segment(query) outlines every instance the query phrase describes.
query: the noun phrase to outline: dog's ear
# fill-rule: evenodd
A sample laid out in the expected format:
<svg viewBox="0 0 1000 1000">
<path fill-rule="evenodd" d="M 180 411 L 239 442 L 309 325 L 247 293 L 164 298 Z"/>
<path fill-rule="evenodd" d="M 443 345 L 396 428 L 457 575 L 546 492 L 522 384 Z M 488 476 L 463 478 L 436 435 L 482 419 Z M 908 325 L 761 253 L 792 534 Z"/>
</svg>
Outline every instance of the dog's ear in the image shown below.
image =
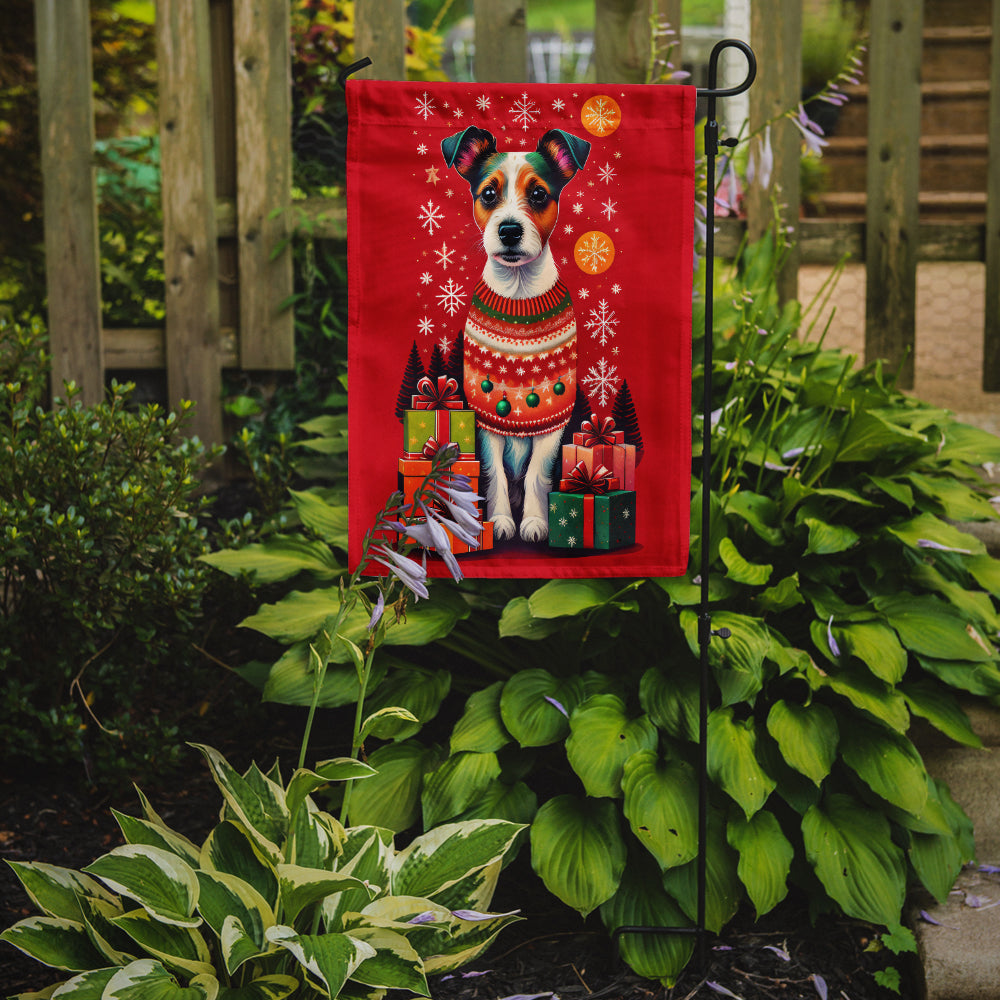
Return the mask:
<svg viewBox="0 0 1000 1000">
<path fill-rule="evenodd" d="M 538 142 L 537 151 L 561 173 L 567 182 L 585 165 L 591 148 L 590 143 L 560 129 L 552 129 L 545 133 Z"/>
<path fill-rule="evenodd" d="M 458 173 L 472 183 L 472 176 L 479 172 L 479 166 L 483 161 L 496 154 L 496 139 L 490 132 L 471 125 L 463 131 L 442 140 L 441 147 L 445 162 L 448 167 L 454 167 Z"/>
</svg>

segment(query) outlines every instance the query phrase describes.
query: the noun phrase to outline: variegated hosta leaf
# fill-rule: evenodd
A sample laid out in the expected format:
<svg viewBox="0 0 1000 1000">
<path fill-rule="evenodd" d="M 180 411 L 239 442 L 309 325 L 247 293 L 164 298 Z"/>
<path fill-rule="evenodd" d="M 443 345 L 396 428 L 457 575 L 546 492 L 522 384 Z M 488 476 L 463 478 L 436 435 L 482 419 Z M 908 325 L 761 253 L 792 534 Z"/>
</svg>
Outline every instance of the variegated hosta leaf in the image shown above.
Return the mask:
<svg viewBox="0 0 1000 1000">
<path fill-rule="evenodd" d="M 463 878 L 500 860 L 510 848 L 522 826 L 501 820 L 483 820 L 446 824 L 419 836 L 393 859 L 393 870 L 391 876 L 391 890 L 394 894 L 411 895 L 433 898 Z"/>
<path fill-rule="evenodd" d="M 847 794 L 831 794 L 821 803 L 810 808 L 803 819 L 802 827 L 806 856 L 826 890 L 848 916 L 883 925 L 892 925 L 899 922 L 905 891 L 905 866 L 901 849 L 893 843 L 888 821 L 881 813 L 863 805 Z"/>
<path fill-rule="evenodd" d="M 927 800 L 928 792 L 927 774 L 920 755 L 907 737 L 855 718 L 851 723 L 850 738 L 843 741 L 841 753 L 845 762 L 875 793 L 905 811 L 917 815 L 921 813 Z"/>
<path fill-rule="evenodd" d="M 761 808 L 777 784 L 758 763 L 756 752 L 756 735 L 753 718 L 738 722 L 733 717 L 733 707 L 714 709 L 708 719 L 707 767 L 710 778 L 739 804 L 748 818 Z"/>
<path fill-rule="evenodd" d="M 471 805 L 499 777 L 501 769 L 495 753 L 461 752 L 449 756 L 437 769 L 426 776 L 421 797 L 424 826 L 429 828 L 453 819 Z"/>
<path fill-rule="evenodd" d="M 343 874 L 352 876 L 366 884 L 368 888 L 348 889 L 323 899 L 322 907 L 325 930 L 343 930 L 342 920 L 344 914 L 351 911 L 358 912 L 368 905 L 371 898 L 371 891 L 386 892 L 389 884 L 392 849 L 391 832 L 372 827 L 353 827 L 347 831 L 342 853 L 338 861 L 337 870 Z"/>
<path fill-rule="evenodd" d="M 788 894 L 787 879 L 795 850 L 783 833 L 775 816 L 770 811 L 760 810 L 749 820 L 739 816 L 729 821 L 727 832 L 728 843 L 740 853 L 737 872 L 759 917 L 768 912 Z"/>
<path fill-rule="evenodd" d="M 142 844 L 159 848 L 176 855 L 193 867 L 197 866 L 200 852 L 198 847 L 187 838 L 164 826 L 150 821 L 129 816 L 113 809 L 111 810 L 127 842 L 131 844 Z"/>
<path fill-rule="evenodd" d="M 191 980 L 187 987 L 180 986 L 174 976 L 158 962 L 150 959 L 141 959 L 116 972 L 105 988 L 102 1000 L 216 1000 L 219 993 L 219 984 L 213 975 L 200 975 Z"/>
<path fill-rule="evenodd" d="M 464 908 L 485 911 L 489 909 L 498 883 L 499 875 L 508 856 L 505 856 L 486 866 L 478 869 L 435 894 L 434 900 L 452 911 Z M 524 831 L 523 827 L 515 839 L 519 840 Z"/>
<path fill-rule="evenodd" d="M 271 863 L 277 863 L 280 857 L 279 845 L 286 836 L 289 817 L 283 789 L 258 771 L 251 769 L 247 776 L 242 776 L 231 767 L 222 755 L 212 748 L 204 745 L 194 744 L 203 754 L 208 762 L 215 781 L 228 807 L 239 821 L 244 825 Z"/>
<path fill-rule="evenodd" d="M 105 960 L 95 949 L 82 923 L 63 918 L 40 916 L 34 916 L 20 921 L 0 933 L 0 941 L 5 941 L 42 963 L 53 968 L 76 972 L 105 966 Z"/>
<path fill-rule="evenodd" d="M 365 960 L 351 975 L 352 980 L 369 986 L 390 989 L 404 989 L 421 996 L 430 996 L 421 957 L 403 935 L 385 928 L 360 926 L 351 931 L 351 937 L 365 942 L 375 949 L 375 955 Z"/>
<path fill-rule="evenodd" d="M 500 914 L 478 914 L 475 919 L 467 919 L 462 915 L 469 912 L 462 910 L 452 910 L 453 920 L 450 933 L 440 932 L 438 942 L 424 958 L 424 969 L 427 974 L 440 974 L 460 968 L 475 960 L 487 949 L 503 928 L 522 919 L 516 912 Z"/>
<path fill-rule="evenodd" d="M 365 942 L 342 933 L 332 933 L 320 935 L 299 935 L 289 926 L 278 925 L 268 929 L 267 937 L 270 942 L 289 951 L 312 980 L 319 983 L 331 997 L 337 996 L 347 980 L 364 961 L 375 956 L 375 949 Z"/>
<path fill-rule="evenodd" d="M 202 846 L 199 868 L 210 872 L 217 871 L 234 876 L 251 885 L 273 908 L 277 905 L 278 893 L 277 875 L 272 864 L 265 856 L 242 824 L 231 821 L 224 821 L 215 827 Z"/>
<path fill-rule="evenodd" d="M 37 998 L 50 997 L 54 1000 L 101 1000 L 106 986 L 119 970 L 120 967 L 109 967 L 89 971 L 73 977 L 60 985 L 53 991 L 51 987 L 43 993 L 25 994 L 18 995 L 22 998 L 32 997 Z"/>
<path fill-rule="evenodd" d="M 284 1000 L 292 995 L 300 986 L 300 981 L 292 976 L 277 974 L 260 977 L 247 984 L 237 987 L 223 987 L 218 996 L 217 1000 Z"/>
<path fill-rule="evenodd" d="M 293 922 L 305 907 L 324 899 L 329 896 L 347 889 L 360 889 L 368 893 L 370 899 L 375 893 L 362 880 L 338 871 L 325 871 L 293 865 L 280 864 L 277 869 L 279 878 L 283 916 Z"/>
<path fill-rule="evenodd" d="M 687 927 L 693 924 L 663 888 L 655 864 L 637 854 L 629 861 L 617 892 L 600 907 L 600 914 L 607 931 L 613 932 L 620 927 L 648 926 L 655 927 Z M 626 934 L 619 938 L 620 955 L 637 974 L 658 981 L 671 987 L 690 959 L 694 946 L 694 936 L 689 934 Z"/>
<path fill-rule="evenodd" d="M 80 899 L 85 924 L 92 942 L 105 958 L 105 964 L 123 966 L 140 957 L 139 950 L 133 941 L 112 922 L 124 912 L 120 902 L 110 903 L 103 899 L 87 896 Z"/>
<path fill-rule="evenodd" d="M 242 937 L 249 938 L 256 954 L 266 950 L 264 931 L 276 922 L 272 908 L 262 896 L 248 883 L 226 873 L 198 871 L 200 894 L 198 907 L 201 915 L 222 941 L 224 928 L 228 920 L 237 920 Z M 244 954 L 245 948 L 241 943 L 239 962 L 230 965 L 230 958 L 233 954 L 232 948 L 226 949 L 227 971 L 231 974 L 249 956 Z M 236 929 L 231 929 L 229 935 L 232 941 Z"/>
<path fill-rule="evenodd" d="M 169 967 L 181 970 L 188 975 L 209 974 L 213 972 L 210 952 L 202 935 L 194 929 L 160 922 L 152 917 L 144 910 L 138 909 L 114 918 L 111 922 L 123 931 L 148 953 L 159 959 Z"/>
<path fill-rule="evenodd" d="M 336 758 L 319 763 L 313 770 L 303 768 L 296 770 L 289 782 L 285 795 L 286 806 L 289 813 L 294 815 L 307 797 L 318 789 L 331 782 L 366 778 L 374 776 L 377 772 L 373 767 L 353 758 Z"/>
<path fill-rule="evenodd" d="M 542 669 L 528 669 L 517 673 L 505 683 L 500 699 L 501 717 L 505 728 L 522 747 L 548 745 L 564 738 L 569 730 L 569 715 L 584 697 L 583 683 L 579 677 L 561 679 Z"/>
<path fill-rule="evenodd" d="M 376 776 L 353 787 L 350 804 L 350 825 L 369 825 L 387 828 L 395 832 L 401 832 L 414 824 L 420 816 L 420 796 L 425 772 L 435 767 L 439 760 L 437 753 L 414 740 L 382 746 L 369 756 L 369 762 L 378 772 Z"/>
<path fill-rule="evenodd" d="M 500 708 L 500 696 L 504 685 L 502 681 L 498 681 L 468 697 L 462 716 L 455 725 L 451 736 L 450 749 L 452 754 L 462 751 L 495 752 L 510 742 L 511 738 L 503 724 Z"/>
<path fill-rule="evenodd" d="M 46 915 L 79 921 L 83 916 L 79 900 L 81 896 L 89 896 L 113 903 L 117 900 L 97 880 L 75 870 L 38 862 L 8 861 L 9 865 L 36 907 Z"/>
<path fill-rule="evenodd" d="M 705 926 L 714 933 L 719 933 L 724 925 L 732 918 L 744 896 L 744 890 L 737 873 L 737 856 L 727 843 L 725 821 L 721 814 L 713 810 L 709 813 L 707 828 Z M 665 889 L 678 903 L 687 916 L 693 921 L 697 919 L 698 901 L 697 859 L 684 865 L 670 869 L 663 873 L 662 882 Z"/>
<path fill-rule="evenodd" d="M 766 722 L 768 731 L 778 744 L 783 758 L 792 767 L 809 778 L 818 786 L 829 773 L 835 759 L 839 736 L 839 731 L 833 712 L 826 706 L 818 702 L 803 705 L 778 699 L 772 706 Z"/>
<path fill-rule="evenodd" d="M 613 895 L 618 887 L 626 863 L 626 847 L 621 834 L 616 804 L 608 800 L 561 795 L 550 799 L 542 805 L 532 825 L 530 836 L 533 867 L 553 894 L 585 916 Z"/>
<path fill-rule="evenodd" d="M 688 764 L 675 760 L 661 761 L 653 750 L 635 753 L 625 764 L 622 783 L 624 794 L 624 813 L 636 837 L 657 861 L 662 870 L 687 863 L 698 854 L 698 823 L 697 812 L 698 790 L 696 777 Z"/>
<path fill-rule="evenodd" d="M 198 880 L 192 867 L 172 852 L 142 844 L 127 844 L 112 850 L 83 870 L 100 878 L 111 890 L 136 901 L 153 917 L 164 923 L 185 927 L 196 927 L 201 921 L 195 913 L 199 891 Z"/>
<path fill-rule="evenodd" d="M 309 868 L 330 869 L 336 867 L 336 860 L 340 852 L 345 835 L 343 826 L 334 817 L 317 809 L 311 799 L 307 799 L 303 807 L 298 809 L 293 818 L 289 841 L 284 847 L 287 861 Z"/>
<path fill-rule="evenodd" d="M 638 751 L 655 749 L 658 741 L 658 732 L 652 720 L 646 715 L 631 720 L 626 713 L 624 700 L 612 695 L 593 695 L 574 710 L 570 720 L 571 733 L 566 742 L 566 753 L 570 765 L 581 780 L 588 795 L 596 797 L 620 798 L 623 768 L 628 758 Z"/>
</svg>

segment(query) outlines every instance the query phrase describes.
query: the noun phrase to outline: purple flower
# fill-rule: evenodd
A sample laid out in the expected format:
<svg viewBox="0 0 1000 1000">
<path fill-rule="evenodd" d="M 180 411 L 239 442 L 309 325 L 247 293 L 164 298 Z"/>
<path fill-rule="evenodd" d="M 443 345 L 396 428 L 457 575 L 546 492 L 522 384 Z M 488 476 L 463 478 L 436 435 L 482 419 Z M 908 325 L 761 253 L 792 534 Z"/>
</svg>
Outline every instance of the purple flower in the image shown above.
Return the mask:
<svg viewBox="0 0 1000 1000">
<path fill-rule="evenodd" d="M 373 560 L 389 569 L 390 573 L 395 577 L 416 596 L 427 598 L 429 594 L 426 585 L 426 569 L 414 561 L 397 553 L 383 545 L 375 545 L 370 548 L 369 552 L 374 553 Z"/>
<path fill-rule="evenodd" d="M 762 189 L 767 189 L 770 185 L 774 162 L 774 156 L 771 141 L 771 126 L 767 124 L 762 137 L 758 137 L 757 143 L 751 145 L 747 169 L 747 177 L 748 183 L 753 184 L 756 180 Z"/>
<path fill-rule="evenodd" d="M 424 911 L 407 921 L 408 924 L 417 925 L 428 923 L 436 921 L 436 914 L 432 911 Z"/>
<path fill-rule="evenodd" d="M 828 645 L 833 656 L 839 658 L 841 655 L 841 650 L 833 634 L 832 629 L 833 616 L 832 613 L 828 620 L 827 633 Z"/>
<path fill-rule="evenodd" d="M 735 1000 L 743 1000 L 739 996 L 720 984 L 712 981 L 707 981 L 705 984 L 707 987 L 715 992 L 728 997 L 735 998 Z"/>
<path fill-rule="evenodd" d="M 473 922 L 485 921 L 500 917 L 514 916 L 521 912 L 516 910 L 505 913 L 486 913 L 478 911 L 463 909 L 451 910 L 452 915 L 462 920 Z"/>
<path fill-rule="evenodd" d="M 405 530 L 410 537 L 425 550 L 432 549 L 438 552 L 443 558 L 450 573 L 455 580 L 463 580 L 463 575 L 455 557 L 451 552 L 447 534 L 439 522 L 429 516 L 425 521 L 407 526 Z"/>
<path fill-rule="evenodd" d="M 367 628 L 369 632 L 373 631 L 382 617 L 385 605 L 384 600 L 384 595 L 379 589 L 378 598 L 369 621 Z"/>
<path fill-rule="evenodd" d="M 822 156 L 822 150 L 828 143 L 823 137 L 823 129 L 808 116 L 800 102 L 798 112 L 795 116 L 790 113 L 791 120 L 801 134 L 808 151 L 818 156 Z"/>
<path fill-rule="evenodd" d="M 917 546 L 921 548 L 925 548 L 937 550 L 971 555 L 972 551 L 968 549 L 953 547 L 937 542 L 933 540 L 921 538 L 917 540 Z"/>
<path fill-rule="evenodd" d="M 556 708 L 563 715 L 568 718 L 569 714 L 566 709 L 558 700 L 545 694 L 544 699 Z"/>
<path fill-rule="evenodd" d="M 772 952 L 784 961 L 789 963 L 790 959 L 790 953 L 784 948 L 772 945 L 765 945 L 763 950 L 768 950 Z"/>
<path fill-rule="evenodd" d="M 828 994 L 828 989 L 825 980 L 819 974 L 813 974 L 811 978 L 817 993 L 822 1000 L 827 1000 Z"/>
</svg>

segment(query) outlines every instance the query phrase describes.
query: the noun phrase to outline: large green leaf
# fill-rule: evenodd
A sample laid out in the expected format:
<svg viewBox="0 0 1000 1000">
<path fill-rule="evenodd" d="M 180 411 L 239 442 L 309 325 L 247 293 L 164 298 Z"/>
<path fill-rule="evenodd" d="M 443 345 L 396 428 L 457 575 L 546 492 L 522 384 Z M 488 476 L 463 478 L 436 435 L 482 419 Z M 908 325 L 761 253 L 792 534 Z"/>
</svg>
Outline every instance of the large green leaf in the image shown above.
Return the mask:
<svg viewBox="0 0 1000 1000">
<path fill-rule="evenodd" d="M 767 583 L 773 570 L 773 565 L 751 563 L 742 556 L 734 543 L 727 536 L 719 541 L 719 555 L 726 567 L 728 577 L 736 582 L 750 586 L 762 586 Z"/>
<path fill-rule="evenodd" d="M 658 741 L 658 732 L 653 722 L 645 715 L 632 720 L 628 718 L 623 701 L 615 695 L 602 694 L 591 696 L 573 711 L 570 721 L 571 733 L 565 744 L 568 762 L 582 782 L 587 794 L 596 797 L 618 798 L 622 795 L 621 787 L 623 767 L 627 759 L 638 750 L 654 750 Z"/>
<path fill-rule="evenodd" d="M 201 560 L 232 576 L 249 575 L 255 584 L 268 584 L 286 580 L 302 572 L 306 572 L 321 580 L 329 580 L 346 571 L 340 566 L 327 544 L 295 536 L 272 535 L 263 543 L 252 543 L 237 549 L 226 549 L 200 556 Z"/>
<path fill-rule="evenodd" d="M 699 730 L 699 701 L 700 687 L 697 672 L 685 661 L 673 663 L 669 672 L 660 667 L 650 667 L 642 676 L 639 689 L 639 701 L 641 706 L 654 722 L 669 735 L 680 740 L 697 741 Z"/>
<path fill-rule="evenodd" d="M 331 895 L 350 889 L 367 889 L 361 880 L 341 872 L 327 871 L 280 863 L 277 867 L 281 897 L 283 918 L 294 922 L 304 908 L 320 901 Z M 370 890 L 370 896 L 374 896 L 374 890 Z"/>
<path fill-rule="evenodd" d="M 142 844 L 127 844 L 114 849 L 88 866 L 85 871 L 98 877 L 113 891 L 136 901 L 154 918 L 164 923 L 184 927 L 196 927 L 202 922 L 195 912 L 199 895 L 199 883 L 192 867 L 170 851 Z"/>
<path fill-rule="evenodd" d="M 917 660 L 923 669 L 949 686 L 980 696 L 993 696 L 1000 695 L 1000 670 L 995 664 L 988 662 L 973 663 L 967 660 L 942 660 L 931 657 L 918 656 Z"/>
<path fill-rule="evenodd" d="M 662 870 L 688 863 L 698 852 L 697 781 L 690 765 L 678 760 L 660 760 L 652 749 L 635 753 L 625 763 L 622 784 L 624 795 L 623 811 L 635 836 L 656 860 Z"/>
<path fill-rule="evenodd" d="M 897 632 L 904 646 L 918 654 L 944 660 L 968 660 L 974 662 L 983 662 L 996 659 L 995 651 L 973 625 L 950 606 L 931 596 L 912 596 L 896 594 L 876 597 L 874 601 L 876 608 L 885 615 L 889 623 Z"/>
<path fill-rule="evenodd" d="M 850 722 L 849 738 L 841 740 L 840 752 L 847 765 L 877 794 L 906 812 L 920 815 L 927 798 L 927 775 L 920 755 L 906 736 L 854 717 Z"/>
<path fill-rule="evenodd" d="M 415 741 L 406 741 L 381 747 L 369 756 L 368 761 L 377 771 L 376 775 L 352 788 L 350 803 L 350 818 L 352 825 L 369 825 L 401 832 L 414 824 L 420 815 L 420 798 L 425 772 L 435 767 L 439 759 L 436 751 Z"/>
<path fill-rule="evenodd" d="M 868 461 L 879 457 L 890 449 L 897 446 L 918 445 L 926 443 L 926 438 L 922 435 L 891 422 L 870 410 L 862 410 L 852 419 L 849 427 L 842 439 L 836 458 L 837 462 L 855 462 Z"/>
<path fill-rule="evenodd" d="M 780 511 L 773 499 L 764 495 L 741 489 L 725 499 L 725 510 L 727 515 L 734 515 L 743 520 L 764 541 L 770 546 L 779 547 L 782 543 L 784 536 L 781 525 Z"/>
<path fill-rule="evenodd" d="M 197 864 L 199 855 L 199 848 L 187 838 L 163 825 L 146 819 L 139 819 L 119 812 L 113 808 L 112 812 L 127 842 L 133 844 L 145 844 L 169 851 L 193 866 Z"/>
<path fill-rule="evenodd" d="M 271 906 L 251 885 L 234 876 L 218 872 L 199 871 L 197 875 L 200 887 L 198 908 L 207 923 L 221 940 L 227 919 L 238 920 L 243 936 L 250 939 L 254 955 L 265 950 L 264 930 L 276 922 Z M 227 971 L 232 975 L 241 962 L 231 962 L 232 950 L 226 953 Z"/>
<path fill-rule="evenodd" d="M 71 869 L 37 862 L 7 861 L 9 865 L 36 907 L 48 916 L 78 921 L 84 917 L 79 900 L 81 896 L 89 896 L 113 903 L 115 899 L 96 879 Z"/>
<path fill-rule="evenodd" d="M 789 765 L 808 777 L 818 786 L 830 772 L 835 759 L 839 736 L 839 732 L 834 714 L 828 707 L 817 702 L 803 705 L 779 699 L 772 706 L 767 719 L 767 730 L 780 746 L 782 756 Z"/>
<path fill-rule="evenodd" d="M 296 512 L 304 525 L 326 542 L 346 550 L 347 542 L 348 508 L 343 504 L 331 504 L 318 492 L 314 490 L 301 491 L 289 490 L 289 494 Z"/>
<path fill-rule="evenodd" d="M 846 551 L 858 542 L 860 535 L 847 525 L 832 524 L 813 517 L 805 517 L 802 522 L 808 527 L 808 541 L 805 555 L 831 555 Z"/>
<path fill-rule="evenodd" d="M 744 701 L 751 701 L 763 685 L 763 666 L 771 645 L 770 634 L 761 620 L 745 615 L 729 612 L 717 612 L 712 615 L 712 631 L 729 629 L 729 637 L 714 636 L 709 643 L 708 659 L 722 692 L 724 706 Z M 700 656 L 698 617 L 693 611 L 681 611 L 680 622 L 693 655 Z"/>
<path fill-rule="evenodd" d="M 295 958 L 304 971 L 333 997 L 338 996 L 346 981 L 365 960 L 375 957 L 377 950 L 365 942 L 344 933 L 333 933 L 318 935 L 298 935 L 291 926 L 277 925 L 268 929 L 267 936 L 270 942 L 289 951 Z"/>
<path fill-rule="evenodd" d="M 211 872 L 219 872 L 232 875 L 249 884 L 273 907 L 277 904 L 277 876 L 272 864 L 255 843 L 243 825 L 230 821 L 224 821 L 216 826 L 203 844 L 200 859 L 200 869 Z"/>
<path fill-rule="evenodd" d="M 411 712 L 417 721 L 408 721 L 403 718 L 385 721 L 379 726 L 378 738 L 401 740 L 414 736 L 424 724 L 435 717 L 451 685 L 451 675 L 448 671 L 411 667 L 393 671 L 370 695 L 366 701 L 366 711 L 373 712 L 392 707 L 399 707 Z"/>
<path fill-rule="evenodd" d="M 929 513 L 922 513 L 911 519 L 889 526 L 885 529 L 909 547 L 920 550 L 936 547 L 974 555 L 986 554 L 984 542 Z"/>
<path fill-rule="evenodd" d="M 958 480 L 953 476 L 928 476 L 918 473 L 912 472 L 907 474 L 906 479 L 915 486 L 920 493 L 939 504 L 943 516 L 953 521 L 993 520 L 996 515 L 988 499 Z"/>
<path fill-rule="evenodd" d="M 53 987 L 49 987 L 46 991 L 40 993 L 20 994 L 13 996 L 9 1000 L 41 1000 L 53 996 L 60 1000 L 102 1000 L 106 986 L 119 971 L 119 967 L 109 967 L 85 972 L 71 978 L 57 987 L 58 993 L 52 993 Z"/>
<path fill-rule="evenodd" d="M 930 679 L 905 682 L 900 688 L 911 712 L 925 719 L 950 738 L 963 745 L 976 748 L 983 746 L 982 740 L 974 730 L 968 716 L 951 691 Z"/>
<path fill-rule="evenodd" d="M 561 795 L 550 799 L 540 808 L 532 825 L 530 837 L 532 866 L 551 893 L 585 916 L 612 896 L 617 890 L 625 867 L 626 849 L 620 830 L 617 805 L 606 799 L 582 799 L 569 795 Z"/>
<path fill-rule="evenodd" d="M 315 688 L 317 677 L 310 658 L 310 645 L 304 641 L 291 645 L 272 666 L 263 685 L 262 700 L 289 705 L 310 706 L 316 696 Z M 341 666 L 331 663 L 324 674 L 317 701 L 317 707 L 334 708 L 356 702 L 360 691 L 357 673 L 353 666 Z M 369 687 L 375 688 L 385 676 L 388 663 L 388 657 L 380 656 L 375 659 L 369 681 Z"/>
<path fill-rule="evenodd" d="M 83 924 L 65 918 L 34 916 L 20 921 L 0 933 L 0 940 L 7 942 L 47 966 L 68 971 L 81 971 L 105 966 L 106 962 L 93 945 Z"/>
<path fill-rule="evenodd" d="M 893 630 L 877 622 L 859 622 L 833 626 L 832 631 L 842 651 L 856 657 L 866 664 L 873 675 L 891 685 L 897 684 L 906 672 L 907 654 Z"/>
<path fill-rule="evenodd" d="M 500 707 L 500 697 L 503 686 L 503 681 L 498 681 L 470 695 L 468 699 L 462 716 L 455 725 L 451 736 L 450 747 L 452 754 L 461 751 L 494 752 L 509 743 L 511 738 L 502 721 Z"/>
<path fill-rule="evenodd" d="M 434 771 L 426 776 L 421 799 L 425 829 L 456 817 L 465 810 L 499 777 L 501 769 L 495 753 L 461 752 L 450 756 Z"/>
<path fill-rule="evenodd" d="M 543 669 L 529 669 L 518 672 L 505 683 L 500 700 L 501 715 L 504 726 L 521 745 L 526 747 L 548 745 L 564 738 L 569 730 L 569 716 L 584 697 L 583 681 L 578 677 L 558 678 Z"/>
<path fill-rule="evenodd" d="M 538 618 L 532 614 L 528 598 L 520 596 L 510 600 L 504 608 L 499 621 L 499 634 L 500 638 L 517 637 L 533 640 L 543 639 L 561 630 L 565 626 L 556 619 Z"/>
<path fill-rule="evenodd" d="M 829 796 L 825 801 L 810 808 L 803 819 L 802 830 L 807 858 L 827 892 L 841 907 L 848 916 L 882 925 L 898 924 L 905 894 L 905 867 L 902 852 L 892 841 L 889 823 L 881 813 L 866 806 L 849 796 L 837 793 Z"/>
<path fill-rule="evenodd" d="M 289 782 L 285 796 L 286 806 L 290 814 L 296 813 L 309 795 L 330 782 L 371 778 L 378 773 L 375 769 L 362 761 L 349 757 L 339 757 L 317 763 L 314 770 L 302 768 L 296 770 Z"/>
<path fill-rule="evenodd" d="M 639 855 L 629 860 L 616 893 L 600 907 L 600 915 L 608 931 L 613 932 L 621 927 L 663 927 L 678 928 L 691 926 L 691 922 L 672 898 L 663 889 L 654 865 Z M 694 948 L 694 936 L 690 934 L 623 933 L 619 939 L 620 955 L 638 975 L 657 980 L 671 987 L 690 959 Z"/>
<path fill-rule="evenodd" d="M 274 974 L 259 977 L 243 986 L 235 987 L 223 987 L 218 996 L 217 1000 L 284 1000 L 292 995 L 299 986 L 299 980 L 287 975 Z"/>
<path fill-rule="evenodd" d="M 526 825 L 531 823 L 537 811 L 538 806 L 537 797 L 534 791 L 521 780 L 510 785 L 501 779 L 490 783 L 472 803 L 456 818 L 462 820 L 496 818 Z"/>
<path fill-rule="evenodd" d="M 775 613 L 787 610 L 805 602 L 800 589 L 799 573 L 797 572 L 783 578 L 776 584 L 755 595 L 754 599 L 757 607 L 764 613 L 771 612 Z"/>
<path fill-rule="evenodd" d="M 742 721 L 734 719 L 732 707 L 717 708 L 710 713 L 708 723 L 707 768 L 711 780 L 739 804 L 748 818 L 760 809 L 777 783 L 764 771 L 757 760 L 755 723 L 752 717 Z"/>
<path fill-rule="evenodd" d="M 126 934 L 149 954 L 162 961 L 169 969 L 182 971 L 185 975 L 210 975 L 213 971 L 210 951 L 201 933 L 197 929 L 163 923 L 153 917 L 142 908 L 112 918 L 112 923 Z"/>
<path fill-rule="evenodd" d="M 779 903 L 788 894 L 787 880 L 794 854 L 794 848 L 785 836 L 774 814 L 762 809 L 749 819 L 738 816 L 730 820 L 727 829 L 727 838 L 730 846 L 739 852 L 737 872 L 755 908 L 758 919 Z"/>
<path fill-rule="evenodd" d="M 548 619 L 576 615 L 604 604 L 614 596 L 616 589 L 612 583 L 606 580 L 594 579 L 556 579 L 548 582 L 538 589 L 528 598 L 529 608 L 534 618 Z"/>
<path fill-rule="evenodd" d="M 216 1000 L 219 992 L 219 984 L 213 975 L 201 974 L 192 979 L 187 987 L 180 986 L 174 976 L 157 961 L 149 959 L 140 959 L 117 971 L 107 984 L 101 1000 Z"/>
<path fill-rule="evenodd" d="M 827 688 L 847 700 L 856 707 L 868 712 L 899 732 L 905 732 L 909 725 L 909 715 L 902 695 L 884 682 L 874 677 L 867 669 L 851 666 L 842 667 L 829 674 L 823 673 L 812 665 L 805 675 L 813 689 Z"/>
<path fill-rule="evenodd" d="M 351 975 L 351 979 L 371 987 L 406 990 L 421 996 L 430 996 L 421 957 L 402 934 L 385 928 L 360 926 L 351 930 L 351 936 L 372 946 L 376 952 L 374 956 L 365 960 Z"/>
<path fill-rule="evenodd" d="M 461 880 L 501 861 L 523 826 L 501 820 L 475 820 L 442 825 L 419 836 L 394 858 L 391 879 L 393 893 L 435 899 Z"/>
</svg>

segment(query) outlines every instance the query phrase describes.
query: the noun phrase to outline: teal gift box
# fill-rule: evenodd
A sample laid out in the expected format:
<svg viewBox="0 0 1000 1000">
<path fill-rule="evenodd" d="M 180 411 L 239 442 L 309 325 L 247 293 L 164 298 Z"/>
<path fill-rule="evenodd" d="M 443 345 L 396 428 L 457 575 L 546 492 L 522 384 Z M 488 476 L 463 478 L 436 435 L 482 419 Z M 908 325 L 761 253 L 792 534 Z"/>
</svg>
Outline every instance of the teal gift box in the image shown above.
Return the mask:
<svg viewBox="0 0 1000 1000">
<path fill-rule="evenodd" d="M 554 491 L 549 494 L 549 546 L 556 548 L 613 550 L 635 545 L 636 492 L 631 490 L 613 490 L 598 495 Z"/>
</svg>

